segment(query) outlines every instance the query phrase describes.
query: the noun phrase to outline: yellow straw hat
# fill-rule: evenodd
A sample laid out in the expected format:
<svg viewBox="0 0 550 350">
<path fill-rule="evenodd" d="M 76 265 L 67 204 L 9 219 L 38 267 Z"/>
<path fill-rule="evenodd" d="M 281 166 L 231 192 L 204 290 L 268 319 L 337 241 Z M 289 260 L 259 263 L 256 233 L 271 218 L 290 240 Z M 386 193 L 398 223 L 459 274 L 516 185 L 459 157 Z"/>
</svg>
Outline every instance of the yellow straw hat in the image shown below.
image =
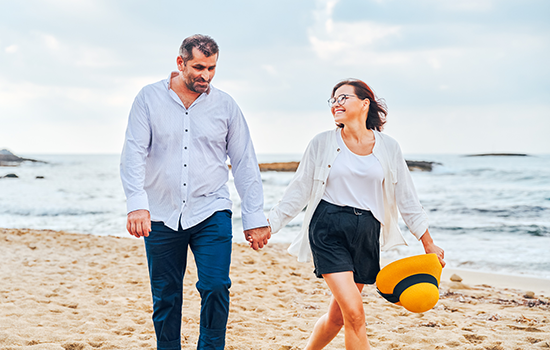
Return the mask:
<svg viewBox="0 0 550 350">
<path fill-rule="evenodd" d="M 411 312 L 421 313 L 432 309 L 436 304 L 439 298 L 439 286 L 442 267 L 436 255 L 437 254 L 423 254 L 409 257 L 392 262 L 383 268 L 377 275 L 376 282 L 379 294 L 387 300 L 397 305 L 401 305 Z"/>
</svg>

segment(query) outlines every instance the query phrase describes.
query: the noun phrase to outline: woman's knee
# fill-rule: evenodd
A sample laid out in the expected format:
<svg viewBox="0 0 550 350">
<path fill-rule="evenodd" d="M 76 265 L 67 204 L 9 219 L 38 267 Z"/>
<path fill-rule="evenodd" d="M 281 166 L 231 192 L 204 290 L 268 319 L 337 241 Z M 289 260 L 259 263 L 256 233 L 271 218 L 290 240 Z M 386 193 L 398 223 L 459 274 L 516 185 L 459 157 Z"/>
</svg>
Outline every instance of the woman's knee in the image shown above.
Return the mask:
<svg viewBox="0 0 550 350">
<path fill-rule="evenodd" d="M 344 326 L 344 319 L 341 313 L 342 312 L 335 313 L 337 312 L 329 312 L 328 315 L 328 321 L 335 327 L 340 327 L 340 328 Z"/>
<path fill-rule="evenodd" d="M 344 321 L 345 325 L 348 325 L 354 327 L 364 327 L 365 325 L 365 318 L 364 311 L 361 307 L 360 309 L 356 309 L 350 310 L 344 315 Z"/>
</svg>

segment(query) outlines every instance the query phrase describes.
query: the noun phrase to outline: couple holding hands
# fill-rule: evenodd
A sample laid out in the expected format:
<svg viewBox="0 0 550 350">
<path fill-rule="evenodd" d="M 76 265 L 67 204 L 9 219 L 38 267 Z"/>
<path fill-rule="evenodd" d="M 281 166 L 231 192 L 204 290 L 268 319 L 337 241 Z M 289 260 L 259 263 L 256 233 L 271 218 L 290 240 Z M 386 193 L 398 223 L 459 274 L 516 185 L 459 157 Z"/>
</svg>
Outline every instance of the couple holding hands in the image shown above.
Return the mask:
<svg viewBox="0 0 550 350">
<path fill-rule="evenodd" d="M 208 36 L 194 35 L 183 40 L 176 61 L 178 70 L 165 79 L 145 87 L 139 92 L 131 108 L 121 160 L 121 177 L 127 200 L 127 230 L 135 237 L 144 237 L 153 299 L 153 321 L 159 350 L 181 350 L 181 316 L 183 300 L 183 280 L 186 269 L 188 246 L 194 254 L 198 276 L 197 288 L 201 296 L 200 331 L 197 349 L 224 349 L 226 327 L 229 310 L 230 266 L 232 245 L 231 204 L 227 183 L 228 177 L 227 156 L 231 162 L 235 185 L 241 199 L 242 220 L 245 237 L 253 249 L 260 249 L 268 243 L 268 239 L 306 208 L 303 228 L 287 250 L 303 262 L 313 259 L 316 276 L 325 280 L 332 293 L 328 312 L 318 320 L 305 349 L 323 349 L 344 327 L 346 349 L 371 349 L 367 337 L 361 291 L 365 284 L 373 284 L 380 269 L 379 250 L 406 243 L 398 227 L 398 210 L 412 233 L 423 243 L 426 253 L 435 253 L 444 267 L 444 251 L 433 243 L 428 228 L 427 216 L 418 200 L 411 177 L 397 141 L 381 132 L 387 112 L 385 106 L 361 80 L 345 80 L 334 86 L 328 102 L 337 127 L 318 135 L 309 143 L 296 172 L 281 200 L 270 212 L 268 221 L 264 215 L 262 181 L 246 121 L 236 102 L 227 94 L 210 84 L 215 73 L 219 50 L 215 41 Z"/>
</svg>

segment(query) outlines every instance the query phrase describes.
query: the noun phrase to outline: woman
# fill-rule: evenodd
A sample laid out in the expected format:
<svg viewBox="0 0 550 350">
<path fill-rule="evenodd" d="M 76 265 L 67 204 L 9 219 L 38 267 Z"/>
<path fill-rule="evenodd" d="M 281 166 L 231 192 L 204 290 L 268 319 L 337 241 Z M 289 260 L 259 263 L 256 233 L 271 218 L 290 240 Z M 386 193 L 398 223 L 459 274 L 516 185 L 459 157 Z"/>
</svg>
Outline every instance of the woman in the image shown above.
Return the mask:
<svg viewBox="0 0 550 350">
<path fill-rule="evenodd" d="M 381 132 L 387 112 L 385 107 L 366 84 L 359 80 L 348 80 L 338 83 L 333 89 L 329 103 L 337 128 L 317 135 L 309 144 L 295 175 L 280 201 L 270 212 L 269 219 L 272 232 L 276 233 L 307 206 L 302 230 L 289 248 L 289 252 L 297 256 L 299 261 L 309 261 L 312 255 L 317 277 L 324 278 L 332 293 L 328 312 L 318 320 L 305 350 L 323 349 L 344 326 L 346 349 L 371 349 L 366 334 L 364 313 L 361 292 L 365 284 L 373 284 L 380 269 L 379 251 L 406 243 L 398 227 L 398 209 L 411 232 L 423 243 L 426 253 L 435 253 L 444 267 L 444 251 L 434 244 L 429 232 L 427 216 L 418 200 L 410 174 L 397 142 Z"/>
</svg>

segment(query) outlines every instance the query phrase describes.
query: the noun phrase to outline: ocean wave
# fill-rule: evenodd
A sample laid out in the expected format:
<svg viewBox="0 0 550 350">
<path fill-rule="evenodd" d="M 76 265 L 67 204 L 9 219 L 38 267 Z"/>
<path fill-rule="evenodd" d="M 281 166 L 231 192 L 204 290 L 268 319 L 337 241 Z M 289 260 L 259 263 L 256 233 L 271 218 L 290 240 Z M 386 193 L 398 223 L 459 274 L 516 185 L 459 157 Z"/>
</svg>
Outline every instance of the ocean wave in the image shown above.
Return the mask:
<svg viewBox="0 0 550 350">
<path fill-rule="evenodd" d="M 550 208 L 540 206 L 520 205 L 512 206 L 508 208 L 496 208 L 492 209 L 484 208 L 469 208 L 471 212 L 489 215 L 491 216 L 502 217 L 524 215 L 526 214 L 530 216 L 534 215 L 535 216 L 543 215 L 549 213 L 550 213 Z M 468 214 L 467 211 L 462 213 Z"/>
<path fill-rule="evenodd" d="M 550 207 L 548 207 L 537 205 L 517 205 L 506 207 L 501 207 L 495 206 L 490 208 L 478 207 L 461 207 L 457 208 L 452 206 L 438 205 L 434 208 L 430 208 L 430 212 L 438 212 L 438 215 L 461 215 L 482 217 L 503 218 L 546 218 L 550 217 Z"/>
<path fill-rule="evenodd" d="M 538 224 L 532 224 L 516 225 L 518 224 L 508 225 L 502 224 L 500 225 L 476 226 L 467 227 L 463 226 L 451 226 L 431 225 L 431 228 L 440 231 L 446 231 L 454 235 L 458 234 L 473 235 L 477 233 L 490 234 L 494 233 L 499 234 L 521 235 L 522 234 L 531 236 L 546 237 L 550 237 L 550 226 Z"/>
</svg>

